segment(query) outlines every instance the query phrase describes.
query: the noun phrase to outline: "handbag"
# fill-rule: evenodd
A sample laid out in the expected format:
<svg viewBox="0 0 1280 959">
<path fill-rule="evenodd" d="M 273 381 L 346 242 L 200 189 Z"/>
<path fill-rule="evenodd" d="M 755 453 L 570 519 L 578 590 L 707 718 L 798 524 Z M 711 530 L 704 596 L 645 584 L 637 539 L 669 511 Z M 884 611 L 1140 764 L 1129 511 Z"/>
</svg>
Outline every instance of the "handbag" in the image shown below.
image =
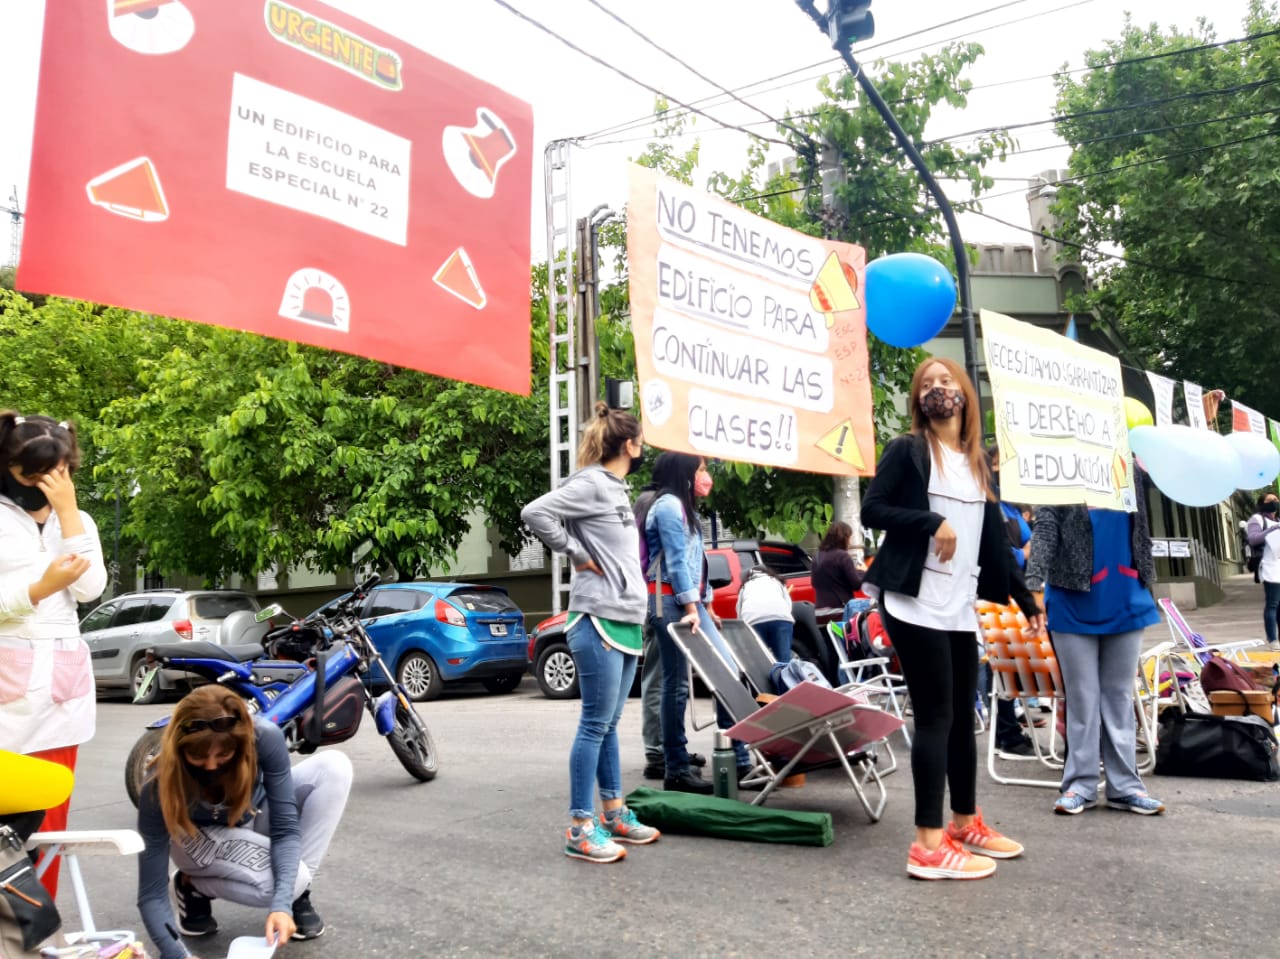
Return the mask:
<svg viewBox="0 0 1280 959">
<path fill-rule="evenodd" d="M 1255 715 L 1233 716 L 1217 716 L 1171 708 L 1162 713 L 1158 729 L 1155 773 L 1161 775 L 1275 781 L 1280 779 L 1279 747 L 1275 734 L 1267 721 Z"/>
<path fill-rule="evenodd" d="M 8 824 L 0 825 L 0 956 L 12 959 L 38 955 L 40 946 L 51 938 L 61 928 L 61 920 L 54 901 L 36 877 L 32 861 L 25 848 L 25 839 L 19 830 Z"/>
</svg>

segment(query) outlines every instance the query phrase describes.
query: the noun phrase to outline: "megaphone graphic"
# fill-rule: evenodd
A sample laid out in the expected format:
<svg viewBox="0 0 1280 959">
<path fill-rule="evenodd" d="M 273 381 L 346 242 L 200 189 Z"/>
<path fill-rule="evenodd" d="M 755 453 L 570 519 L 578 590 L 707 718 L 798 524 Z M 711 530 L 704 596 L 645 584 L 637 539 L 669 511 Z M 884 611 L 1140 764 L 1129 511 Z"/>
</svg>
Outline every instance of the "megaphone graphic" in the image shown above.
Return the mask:
<svg viewBox="0 0 1280 959">
<path fill-rule="evenodd" d="M 856 270 L 848 264 L 840 260 L 836 253 L 832 252 L 824 263 L 811 287 L 809 295 L 811 305 L 818 311 L 825 315 L 828 328 L 834 325 L 834 313 L 856 309 L 860 306 L 856 293 L 858 282 Z"/>
<path fill-rule="evenodd" d="M 499 170 L 516 152 L 516 143 L 508 127 L 493 111 L 482 107 L 476 109 L 477 122 L 474 127 L 446 126 L 442 138 L 442 150 L 448 165 L 461 186 L 473 195 L 487 200 L 494 195 Z"/>
<path fill-rule="evenodd" d="M 168 219 L 169 209 L 157 173 L 149 158 L 139 156 L 94 178 L 85 185 L 90 202 L 118 215 L 150 222 L 156 222 Z"/>
<path fill-rule="evenodd" d="M 433 276 L 433 281 L 440 287 L 477 310 L 483 309 L 487 303 L 487 296 L 480 283 L 474 266 L 469 256 L 464 248 L 459 247 L 451 254 Z"/>
<path fill-rule="evenodd" d="M 195 23 L 191 13 L 179 0 L 106 0 L 108 24 L 112 37 L 128 49 L 141 54 L 160 55 L 176 52 L 187 45 L 195 32 Z"/>
</svg>

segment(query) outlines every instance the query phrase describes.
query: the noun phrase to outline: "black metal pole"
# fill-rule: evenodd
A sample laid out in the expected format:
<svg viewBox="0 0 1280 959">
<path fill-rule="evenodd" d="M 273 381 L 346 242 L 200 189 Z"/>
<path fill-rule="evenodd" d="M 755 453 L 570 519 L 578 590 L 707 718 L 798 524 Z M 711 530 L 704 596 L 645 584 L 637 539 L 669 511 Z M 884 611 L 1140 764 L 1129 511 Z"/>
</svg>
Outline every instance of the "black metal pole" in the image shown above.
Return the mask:
<svg viewBox="0 0 1280 959">
<path fill-rule="evenodd" d="M 937 203 L 947 225 L 956 265 L 958 295 L 962 318 L 962 329 L 966 369 L 976 389 L 980 391 L 977 364 L 976 326 L 971 294 L 968 258 L 954 210 L 917 149 L 869 78 L 862 70 L 850 51 L 835 43 L 834 48 L 858 82 L 864 93 L 892 131 L 900 147 L 915 167 L 930 194 Z M 826 33 L 827 29 L 827 18 L 818 12 L 812 0 L 796 0 L 797 5 Z"/>
</svg>

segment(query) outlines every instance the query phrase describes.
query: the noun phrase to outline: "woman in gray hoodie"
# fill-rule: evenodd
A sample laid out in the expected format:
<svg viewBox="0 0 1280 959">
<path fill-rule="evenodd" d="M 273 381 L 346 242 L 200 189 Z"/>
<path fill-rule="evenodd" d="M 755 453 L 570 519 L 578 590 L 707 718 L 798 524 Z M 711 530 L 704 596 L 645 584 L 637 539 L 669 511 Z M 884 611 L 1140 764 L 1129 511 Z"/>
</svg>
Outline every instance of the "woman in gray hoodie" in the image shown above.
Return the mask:
<svg viewBox="0 0 1280 959">
<path fill-rule="evenodd" d="M 599 403 L 579 442 L 578 470 L 554 490 L 526 505 L 521 517 L 536 536 L 553 551 L 567 553 L 574 567 L 569 599 L 568 640 L 578 674 L 583 709 L 570 756 L 570 825 L 566 832 L 565 855 L 593 862 L 614 862 L 627 855 L 621 844 L 646 844 L 659 838 L 658 830 L 640 823 L 623 801 L 617 726 L 634 678 L 647 608 L 647 595 L 640 563 L 639 540 L 625 477 L 639 467 L 643 456 L 641 424 L 632 415 Z M 592 785 L 598 788 L 604 813 L 596 820 Z"/>
</svg>

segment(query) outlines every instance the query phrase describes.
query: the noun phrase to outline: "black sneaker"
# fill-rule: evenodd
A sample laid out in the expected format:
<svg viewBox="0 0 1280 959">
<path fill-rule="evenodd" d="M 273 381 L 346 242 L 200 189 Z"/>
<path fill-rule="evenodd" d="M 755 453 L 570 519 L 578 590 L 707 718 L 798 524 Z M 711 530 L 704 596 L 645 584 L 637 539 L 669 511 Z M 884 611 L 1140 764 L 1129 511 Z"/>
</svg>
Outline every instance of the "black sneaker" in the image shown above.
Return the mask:
<svg viewBox="0 0 1280 959">
<path fill-rule="evenodd" d="M 317 938 L 325 931 L 325 924 L 310 902 L 309 889 L 291 904 L 296 930 L 291 938 L 295 940 L 309 940 Z"/>
<path fill-rule="evenodd" d="M 211 904 L 212 900 L 196 891 L 186 876 L 179 871 L 171 877 L 170 890 L 179 929 L 182 934 L 192 937 L 202 937 L 216 934 L 219 925 L 212 914 Z"/>
<path fill-rule="evenodd" d="M 1018 740 L 1005 745 L 998 745 L 997 750 L 998 754 L 1009 756 L 1028 757 L 1036 755 L 1035 747 L 1029 738 L 1024 735 Z"/>
<path fill-rule="evenodd" d="M 695 772 L 689 770 L 681 775 L 674 777 L 667 776 L 664 780 L 664 790 L 709 795 L 714 792 L 713 784 L 709 781 L 703 779 Z"/>
<path fill-rule="evenodd" d="M 643 772 L 644 778 L 656 780 L 665 778 L 665 759 L 660 756 L 656 758 L 647 757 Z"/>
<path fill-rule="evenodd" d="M 689 752 L 689 761 L 691 766 L 700 768 L 706 766 L 707 761 L 705 755 L 694 752 Z"/>
</svg>

